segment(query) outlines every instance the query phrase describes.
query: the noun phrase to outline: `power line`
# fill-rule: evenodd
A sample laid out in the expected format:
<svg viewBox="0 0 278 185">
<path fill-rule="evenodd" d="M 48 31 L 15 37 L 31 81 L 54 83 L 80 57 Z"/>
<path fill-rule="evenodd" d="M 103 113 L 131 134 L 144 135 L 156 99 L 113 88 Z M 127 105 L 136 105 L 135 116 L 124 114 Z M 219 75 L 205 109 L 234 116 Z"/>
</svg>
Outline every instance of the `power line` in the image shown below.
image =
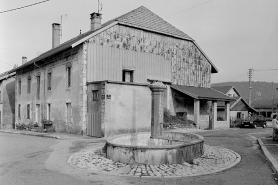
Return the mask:
<svg viewBox="0 0 278 185">
<path fill-rule="evenodd" d="M 0 62 L 2 62 L 9 65 L 13 66 L 13 65 L 4 61 L 0 60 Z"/>
<path fill-rule="evenodd" d="M 185 11 L 192 9 L 207 3 L 213 0 L 209 0 L 205 2 L 194 6 L 190 8 L 183 10 L 174 14 L 170 15 L 164 18 L 167 18 L 178 14 Z"/>
<path fill-rule="evenodd" d="M 246 73 L 242 74 L 241 75 L 228 80 L 226 81 L 230 81 L 241 77 L 246 75 Z"/>
<path fill-rule="evenodd" d="M 12 11 L 21 9 L 32 6 L 43 3 L 51 0 L 46 0 L 36 3 L 32 4 L 17 8 L 4 11 L 0 12 L 0 13 L 4 13 Z"/>
<path fill-rule="evenodd" d="M 273 71 L 278 70 L 278 69 L 256 69 L 258 70 L 254 69 L 254 71 Z"/>
</svg>

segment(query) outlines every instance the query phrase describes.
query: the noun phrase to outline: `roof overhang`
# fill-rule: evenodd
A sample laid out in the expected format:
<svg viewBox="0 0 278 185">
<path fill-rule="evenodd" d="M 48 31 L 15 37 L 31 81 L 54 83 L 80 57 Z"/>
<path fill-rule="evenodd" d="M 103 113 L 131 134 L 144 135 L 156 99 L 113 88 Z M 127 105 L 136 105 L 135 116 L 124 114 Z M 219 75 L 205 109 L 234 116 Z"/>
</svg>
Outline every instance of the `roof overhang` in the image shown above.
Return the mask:
<svg viewBox="0 0 278 185">
<path fill-rule="evenodd" d="M 204 99 L 202 100 L 220 101 L 234 101 L 234 99 L 222 93 L 211 88 L 196 87 L 179 85 L 172 85 L 171 88 L 182 93 L 191 97 L 195 99 L 200 99 L 198 100 Z"/>
<path fill-rule="evenodd" d="M 89 39 L 90 38 L 113 26 L 117 24 L 117 21 L 115 21 L 110 24 L 103 27 L 95 31 L 90 34 L 84 36 L 80 38 L 76 37 L 62 44 L 57 47 L 46 52 L 33 59 L 26 63 L 14 69 L 9 72 L 10 73 L 14 72 L 28 66 L 45 59 L 51 56 L 69 49 L 73 48 Z"/>
</svg>

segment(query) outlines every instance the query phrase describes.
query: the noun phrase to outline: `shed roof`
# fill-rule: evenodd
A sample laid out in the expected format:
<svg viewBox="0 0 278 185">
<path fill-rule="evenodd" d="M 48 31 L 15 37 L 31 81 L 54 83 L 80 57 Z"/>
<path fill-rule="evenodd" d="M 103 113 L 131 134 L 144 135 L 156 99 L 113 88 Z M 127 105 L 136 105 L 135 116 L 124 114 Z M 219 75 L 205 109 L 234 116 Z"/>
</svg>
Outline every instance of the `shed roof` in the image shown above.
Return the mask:
<svg viewBox="0 0 278 185">
<path fill-rule="evenodd" d="M 170 87 L 195 99 L 204 99 L 211 100 L 228 101 L 234 101 L 234 99 L 222 93 L 211 88 L 196 87 L 180 85 L 173 85 Z"/>
<path fill-rule="evenodd" d="M 58 53 L 73 47 L 83 42 L 89 38 L 94 36 L 94 35 L 99 33 L 109 27 L 109 25 L 118 24 L 124 25 L 157 33 L 185 40 L 189 40 L 193 42 L 198 48 L 206 58 L 212 66 L 212 72 L 217 74 L 218 70 L 193 39 L 183 32 L 176 28 L 160 17 L 155 14 L 145 7 L 143 6 L 140 7 L 116 18 L 106 22 L 106 23 L 102 24 L 100 28 L 96 30 L 91 30 L 85 33 L 79 35 L 70 40 L 65 42 L 58 46 L 44 53 L 24 64 L 13 70 L 12 72 L 20 69 L 51 56 Z"/>
<path fill-rule="evenodd" d="M 234 86 L 214 86 L 210 87 L 225 94 L 229 92 L 233 87 Z"/>
</svg>

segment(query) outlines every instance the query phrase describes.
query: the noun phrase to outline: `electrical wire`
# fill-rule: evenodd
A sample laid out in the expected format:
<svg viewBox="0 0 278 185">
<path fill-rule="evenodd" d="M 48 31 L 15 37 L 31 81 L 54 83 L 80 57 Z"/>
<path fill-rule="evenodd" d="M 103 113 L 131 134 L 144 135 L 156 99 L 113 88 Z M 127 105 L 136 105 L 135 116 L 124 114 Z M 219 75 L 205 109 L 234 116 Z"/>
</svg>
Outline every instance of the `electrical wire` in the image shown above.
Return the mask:
<svg viewBox="0 0 278 185">
<path fill-rule="evenodd" d="M 0 61 L 1 62 L 2 62 L 9 65 L 14 66 L 12 64 L 5 62 L 1 60 Z"/>
<path fill-rule="evenodd" d="M 246 73 L 242 74 L 241 75 L 228 80 L 225 81 L 230 81 L 241 77 L 247 75 Z"/>
<path fill-rule="evenodd" d="M 276 19 L 276 24 L 274 24 L 271 30 L 272 30 L 270 34 L 269 40 L 267 42 L 264 48 L 263 47 L 263 51 L 259 57 L 257 61 L 257 63 L 263 60 L 264 59 L 268 58 L 269 56 L 268 54 L 273 50 L 271 49 L 275 49 L 276 48 L 272 46 L 277 42 L 278 22 L 278 16 Z"/>
<path fill-rule="evenodd" d="M 28 5 L 21 7 L 8 10 L 4 11 L 1 11 L 0 13 L 4 13 L 17 10 L 32 6 L 43 3 L 51 0 L 46 0 L 36 3 Z"/>
<path fill-rule="evenodd" d="M 188 10 L 193 9 L 197 7 L 212 1 L 213 0 L 209 0 L 205 2 L 194 6 L 190 8 L 183 10 L 174 14 L 170 15 L 164 18 L 167 18 L 178 14 Z"/>
</svg>

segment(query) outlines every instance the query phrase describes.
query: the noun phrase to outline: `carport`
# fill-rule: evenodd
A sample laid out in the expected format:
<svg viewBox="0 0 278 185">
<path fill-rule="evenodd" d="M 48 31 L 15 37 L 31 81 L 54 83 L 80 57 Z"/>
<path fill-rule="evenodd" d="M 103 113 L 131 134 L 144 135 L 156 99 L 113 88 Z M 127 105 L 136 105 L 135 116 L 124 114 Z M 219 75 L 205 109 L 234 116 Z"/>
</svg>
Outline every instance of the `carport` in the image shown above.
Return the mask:
<svg viewBox="0 0 278 185">
<path fill-rule="evenodd" d="M 195 87 L 179 85 L 171 85 L 171 88 L 175 91 L 180 92 L 176 94 L 175 93 L 176 98 L 180 98 L 179 97 L 189 101 L 193 99 L 194 100 L 190 102 L 194 102 L 193 108 L 194 112 L 194 121 L 196 124 L 196 128 L 202 128 L 204 124 L 208 124 L 209 129 L 229 128 L 230 124 L 230 102 L 235 100 L 234 99 L 218 91 L 211 88 Z M 217 103 L 219 102 L 225 102 L 225 116 L 223 121 L 217 121 Z M 200 102 L 202 102 L 202 107 L 200 106 Z M 202 109 L 201 113 L 200 109 Z"/>
</svg>

